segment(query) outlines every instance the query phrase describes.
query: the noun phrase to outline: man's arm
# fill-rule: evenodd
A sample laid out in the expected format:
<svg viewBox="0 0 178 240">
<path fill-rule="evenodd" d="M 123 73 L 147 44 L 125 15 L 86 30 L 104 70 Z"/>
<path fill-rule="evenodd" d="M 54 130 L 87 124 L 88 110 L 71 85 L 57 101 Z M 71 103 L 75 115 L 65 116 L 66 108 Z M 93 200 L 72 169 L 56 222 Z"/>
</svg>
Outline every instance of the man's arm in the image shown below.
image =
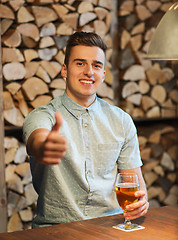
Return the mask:
<svg viewBox="0 0 178 240">
<path fill-rule="evenodd" d="M 132 169 L 126 170 L 119 170 L 120 173 L 135 173 L 138 175 L 139 183 L 139 191 L 135 192 L 135 196 L 139 198 L 138 202 L 133 203 L 127 206 L 127 212 L 124 213 L 124 217 L 128 220 L 136 219 L 137 218 L 146 214 L 148 210 L 149 206 L 148 200 L 146 187 L 141 170 L 140 166 L 139 168 Z"/>
<path fill-rule="evenodd" d="M 47 129 L 43 128 L 39 128 L 39 129 L 33 131 L 29 137 L 27 143 L 27 150 L 28 154 L 34 156 L 38 162 L 45 164 L 59 164 L 61 159 L 65 156 L 65 151 L 67 150 L 66 141 L 64 137 L 60 135 L 59 129 L 62 124 L 62 118 L 59 112 L 55 114 L 56 122 L 51 131 Z"/>
</svg>

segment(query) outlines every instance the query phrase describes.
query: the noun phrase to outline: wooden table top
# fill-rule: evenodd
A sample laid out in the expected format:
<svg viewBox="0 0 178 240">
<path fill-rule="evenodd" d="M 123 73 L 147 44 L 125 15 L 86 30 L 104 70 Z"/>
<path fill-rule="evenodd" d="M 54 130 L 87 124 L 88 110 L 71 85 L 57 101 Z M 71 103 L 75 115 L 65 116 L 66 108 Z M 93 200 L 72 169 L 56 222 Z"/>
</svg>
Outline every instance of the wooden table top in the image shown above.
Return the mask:
<svg viewBox="0 0 178 240">
<path fill-rule="evenodd" d="M 146 216 L 140 218 L 132 221 L 141 225 L 145 227 L 145 229 L 131 232 L 126 232 L 112 228 L 112 226 L 116 225 L 124 221 L 123 215 L 117 215 L 99 218 L 94 219 L 62 224 L 46 227 L 39 228 L 28 230 L 20 231 L 9 233 L 0 233 L 0 240 L 65 240 L 115 240 L 148 240 L 178 240 L 178 206 L 172 207 L 163 207 L 154 209 L 150 209 L 146 215 Z"/>
</svg>

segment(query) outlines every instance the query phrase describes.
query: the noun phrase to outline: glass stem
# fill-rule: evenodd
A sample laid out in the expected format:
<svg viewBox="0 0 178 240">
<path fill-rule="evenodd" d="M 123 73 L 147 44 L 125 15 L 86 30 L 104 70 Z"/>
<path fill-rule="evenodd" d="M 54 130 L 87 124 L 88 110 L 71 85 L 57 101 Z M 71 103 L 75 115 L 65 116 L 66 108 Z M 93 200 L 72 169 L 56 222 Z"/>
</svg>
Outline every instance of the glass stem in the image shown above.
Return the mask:
<svg viewBox="0 0 178 240">
<path fill-rule="evenodd" d="M 130 220 L 126 220 L 125 218 L 124 226 L 125 224 L 125 229 L 129 230 L 130 229 L 131 229 L 132 224 Z"/>
</svg>

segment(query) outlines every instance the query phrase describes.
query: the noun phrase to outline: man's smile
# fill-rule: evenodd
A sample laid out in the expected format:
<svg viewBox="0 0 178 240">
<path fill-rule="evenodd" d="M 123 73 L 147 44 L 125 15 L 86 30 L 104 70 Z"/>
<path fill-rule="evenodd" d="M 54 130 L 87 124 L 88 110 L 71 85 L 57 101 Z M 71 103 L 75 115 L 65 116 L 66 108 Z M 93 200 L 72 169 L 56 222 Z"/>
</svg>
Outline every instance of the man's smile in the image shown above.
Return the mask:
<svg viewBox="0 0 178 240">
<path fill-rule="evenodd" d="M 81 83 L 88 84 L 94 84 L 95 81 L 90 79 L 81 79 L 79 80 Z"/>
</svg>

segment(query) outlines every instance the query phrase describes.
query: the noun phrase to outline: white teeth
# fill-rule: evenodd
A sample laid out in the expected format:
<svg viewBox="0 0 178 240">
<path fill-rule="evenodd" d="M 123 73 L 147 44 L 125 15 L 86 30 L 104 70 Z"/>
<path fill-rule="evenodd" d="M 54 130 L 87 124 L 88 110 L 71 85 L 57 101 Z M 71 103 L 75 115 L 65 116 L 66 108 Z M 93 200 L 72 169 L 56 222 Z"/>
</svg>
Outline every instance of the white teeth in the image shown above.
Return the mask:
<svg viewBox="0 0 178 240">
<path fill-rule="evenodd" d="M 81 80 L 82 83 L 91 84 L 93 83 L 93 81 L 89 81 Z"/>
</svg>

